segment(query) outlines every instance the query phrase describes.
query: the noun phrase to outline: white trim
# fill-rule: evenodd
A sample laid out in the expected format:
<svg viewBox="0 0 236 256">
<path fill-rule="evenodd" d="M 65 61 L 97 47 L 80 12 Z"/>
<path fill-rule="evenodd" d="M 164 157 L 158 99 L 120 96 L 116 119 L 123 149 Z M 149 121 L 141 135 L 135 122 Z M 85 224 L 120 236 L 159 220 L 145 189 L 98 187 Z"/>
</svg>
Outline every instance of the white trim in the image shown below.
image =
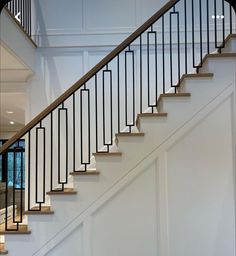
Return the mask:
<svg viewBox="0 0 236 256">
<path fill-rule="evenodd" d="M 233 81 L 226 87 L 220 92 L 217 96 L 204 106 L 193 116 L 169 135 L 161 145 L 157 146 L 155 149 L 142 159 L 132 168 L 124 175 L 117 181 L 97 199 L 86 208 L 82 213 L 77 216 L 65 227 L 60 231 L 50 240 L 46 243 L 38 250 L 32 255 L 37 256 L 41 256 L 45 255 L 48 251 L 52 249 L 74 230 L 85 221 L 88 216 L 91 216 L 101 207 L 109 200 L 126 186 L 136 177 L 145 170 L 146 167 L 153 163 L 157 161 L 157 157 L 160 156 L 178 140 L 187 132 L 195 127 L 197 123 L 204 119 L 208 114 L 215 110 L 216 107 L 233 94 L 235 81 Z M 169 254 L 168 240 L 169 242 L 168 231 L 166 237 L 166 242 L 164 250 Z M 162 216 L 158 221 L 166 223 L 166 219 L 162 219 Z M 165 187 L 163 193 L 166 194 L 166 189 Z"/>
</svg>

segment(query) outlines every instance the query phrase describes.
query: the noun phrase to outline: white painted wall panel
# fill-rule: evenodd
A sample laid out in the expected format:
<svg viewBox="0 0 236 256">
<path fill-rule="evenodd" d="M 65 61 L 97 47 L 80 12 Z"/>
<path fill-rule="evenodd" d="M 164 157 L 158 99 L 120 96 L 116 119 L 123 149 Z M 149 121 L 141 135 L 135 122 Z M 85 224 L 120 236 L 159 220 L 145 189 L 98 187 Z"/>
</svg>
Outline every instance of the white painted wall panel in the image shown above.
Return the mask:
<svg viewBox="0 0 236 256">
<path fill-rule="evenodd" d="M 157 233 L 157 181 L 157 167 L 155 161 L 130 183 L 129 183 L 95 212 L 92 217 L 91 243 L 92 256 L 108 256 L 112 255 L 117 256 L 121 255 L 126 256 L 134 255 L 139 256 L 147 255 L 152 256 L 159 256 L 157 242 L 158 242 Z"/>
<path fill-rule="evenodd" d="M 58 244 L 53 250 L 46 254 L 46 256 L 63 256 L 67 255 L 72 256 L 84 256 L 83 243 L 83 226 L 81 225 L 72 232 L 63 242 Z"/>
<path fill-rule="evenodd" d="M 41 0 L 39 1 L 34 1 L 35 6 L 36 10 L 36 21 L 35 28 L 37 32 L 35 33 L 46 34 L 65 34 L 78 33 L 82 31 L 83 27 L 83 0 L 53 0 L 48 1 L 46 0 Z"/>
<path fill-rule="evenodd" d="M 136 0 L 122 0 L 118 1 L 114 0 L 96 0 L 98 1 L 90 0 L 84 1 L 85 9 L 85 30 L 92 32 L 110 31 L 111 32 L 130 30 L 135 28 L 136 24 Z"/>
<path fill-rule="evenodd" d="M 232 116 L 233 110 L 232 98 L 230 97 L 219 106 L 195 127 L 181 138 L 173 145 L 168 150 L 166 155 L 168 182 L 169 236 L 170 256 L 181 256 L 185 255 L 200 256 L 217 256 L 226 255 L 231 256 L 235 255 L 235 229 L 233 187 L 234 180 L 233 169 L 233 156 L 232 152 L 233 146 Z"/>
</svg>

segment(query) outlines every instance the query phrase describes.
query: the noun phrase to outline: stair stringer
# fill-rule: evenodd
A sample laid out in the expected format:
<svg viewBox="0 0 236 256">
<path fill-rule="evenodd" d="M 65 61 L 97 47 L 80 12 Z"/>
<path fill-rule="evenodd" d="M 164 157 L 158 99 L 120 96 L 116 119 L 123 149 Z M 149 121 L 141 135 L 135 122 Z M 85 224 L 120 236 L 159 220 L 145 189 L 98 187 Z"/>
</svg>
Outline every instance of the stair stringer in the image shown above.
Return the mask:
<svg viewBox="0 0 236 256">
<path fill-rule="evenodd" d="M 51 196 L 52 206 L 55 211 L 55 216 L 29 216 L 29 222 L 30 228 L 34 232 L 26 240 L 23 235 L 19 240 L 19 236 L 7 236 L 7 242 L 10 255 L 14 255 L 22 251 L 23 255 L 44 255 L 67 235 L 68 228 L 80 219 L 81 224 L 86 217 L 88 212 L 95 208 L 98 202 L 107 196 L 119 182 L 124 179 L 134 168 L 154 150 L 159 147 L 172 136 L 176 133 L 178 129 L 191 120 L 195 115 L 216 98 L 230 85 L 235 84 L 235 58 L 224 58 L 215 61 L 208 66 L 209 70 L 214 73 L 214 78 L 204 79 L 204 83 L 199 83 L 199 79 L 189 79 L 184 82 L 187 91 L 191 93 L 190 99 L 164 99 L 163 110 L 168 113 L 168 117 L 154 120 L 142 120 L 141 125 L 141 129 L 146 135 L 140 138 L 119 138 L 119 148 L 123 153 L 121 157 L 109 158 L 97 156 L 96 161 L 97 170 L 101 171 L 101 176 L 97 178 L 90 177 L 78 178 L 74 178 L 74 183 L 78 190 L 79 194 L 72 197 L 64 196 Z M 219 72 L 223 67 L 227 74 L 223 77 Z M 215 67 L 214 62 L 220 62 Z"/>
<path fill-rule="evenodd" d="M 235 98 L 235 81 L 234 81 L 205 106 L 201 108 L 198 112 L 170 135 L 168 139 L 139 161 L 136 166 L 132 168 L 117 181 L 112 188 L 109 189 L 84 212 L 75 219 L 61 232 L 50 241 L 35 254 L 35 256 L 48 255 L 60 255 L 60 249 L 56 247 L 68 236 L 77 229 L 80 228 L 80 232 L 84 233 L 83 239 L 92 239 L 91 227 L 93 216 L 114 198 L 118 194 L 128 186 L 139 176 L 147 170 L 150 165 L 154 163 L 158 164 L 157 175 L 158 199 L 157 214 L 158 220 L 157 222 L 158 230 L 156 231 L 158 239 L 158 246 L 160 255 L 169 255 L 168 226 L 167 219 L 168 211 L 166 203 L 166 197 L 167 197 L 165 179 L 165 155 L 167 150 L 190 131 L 203 120 L 223 102 L 230 97 Z M 83 240 L 85 244 L 83 255 L 92 255 L 87 251 L 90 251 L 91 241 L 90 242 Z M 74 255 L 72 250 L 70 255 Z M 55 250 L 54 254 L 51 253 Z"/>
</svg>

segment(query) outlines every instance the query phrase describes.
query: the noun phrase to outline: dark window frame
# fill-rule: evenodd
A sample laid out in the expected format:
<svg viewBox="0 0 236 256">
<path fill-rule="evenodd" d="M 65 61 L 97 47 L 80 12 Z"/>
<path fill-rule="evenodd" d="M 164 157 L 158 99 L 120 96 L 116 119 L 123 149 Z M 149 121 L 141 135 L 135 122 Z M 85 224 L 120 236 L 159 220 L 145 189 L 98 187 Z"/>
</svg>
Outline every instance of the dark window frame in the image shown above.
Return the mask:
<svg viewBox="0 0 236 256">
<path fill-rule="evenodd" d="M 8 166 L 8 154 L 11 153 L 23 153 L 25 156 L 25 141 L 23 138 L 16 143 L 11 146 L 7 151 L 7 153 L 3 153 L 2 155 L 2 159 L 1 164 L 0 162 L 2 169 L 1 167 L 2 173 L 2 180 L 1 178 L 0 182 L 6 182 L 7 180 L 7 172 L 8 172 L 6 167 Z M 2 145 L 8 141 L 9 140 L 4 139 L 0 139 L 1 145 Z M 15 188 L 15 190 L 25 189 L 25 181 L 22 188 Z M 24 147 L 20 146 L 20 142 L 24 142 Z M 25 175 L 25 167 L 23 170 L 23 175 Z M 25 161 L 24 156 L 23 157 L 23 161 Z M 8 187 L 12 187 L 10 186 L 8 185 Z M 24 181 L 24 178 L 23 179 Z"/>
</svg>

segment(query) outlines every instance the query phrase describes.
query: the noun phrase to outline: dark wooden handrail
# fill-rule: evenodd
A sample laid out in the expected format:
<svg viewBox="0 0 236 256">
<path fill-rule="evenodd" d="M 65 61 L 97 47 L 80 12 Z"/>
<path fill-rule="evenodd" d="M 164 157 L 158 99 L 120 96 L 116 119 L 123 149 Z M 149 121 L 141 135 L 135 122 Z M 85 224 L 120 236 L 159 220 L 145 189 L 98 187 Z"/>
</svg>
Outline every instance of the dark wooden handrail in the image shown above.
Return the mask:
<svg viewBox="0 0 236 256">
<path fill-rule="evenodd" d="M 44 110 L 18 132 L 10 139 L 0 148 L 0 154 L 4 153 L 7 149 L 21 138 L 35 126 L 44 118 L 47 116 L 56 108 L 81 87 L 91 78 L 106 65 L 129 45 L 145 31 L 156 21 L 161 17 L 174 5 L 181 0 L 171 0 L 165 5 L 141 26 L 135 31 L 126 39 L 105 57 L 96 65 L 80 79 L 52 103 Z"/>
</svg>

